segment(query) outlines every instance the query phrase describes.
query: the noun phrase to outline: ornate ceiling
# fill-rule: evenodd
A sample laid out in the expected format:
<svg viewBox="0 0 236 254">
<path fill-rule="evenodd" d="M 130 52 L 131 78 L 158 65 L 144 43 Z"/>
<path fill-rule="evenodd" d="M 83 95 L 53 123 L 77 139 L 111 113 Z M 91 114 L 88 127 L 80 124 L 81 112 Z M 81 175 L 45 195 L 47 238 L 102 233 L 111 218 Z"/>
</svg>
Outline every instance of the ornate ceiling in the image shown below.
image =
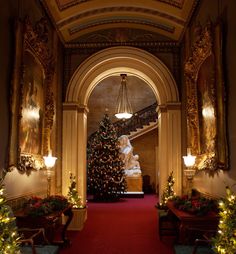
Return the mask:
<svg viewBox="0 0 236 254">
<path fill-rule="evenodd" d="M 80 39 L 99 31 L 103 31 L 115 29 L 135 29 L 139 31 L 146 31 L 151 33 L 160 35 L 167 39 L 179 42 L 180 41 L 198 0 L 113 0 L 42 0 L 43 4 L 56 28 L 61 39 L 64 43 L 79 42 Z M 122 40 L 122 36 L 115 34 L 113 35 L 117 37 L 117 40 Z"/>
</svg>

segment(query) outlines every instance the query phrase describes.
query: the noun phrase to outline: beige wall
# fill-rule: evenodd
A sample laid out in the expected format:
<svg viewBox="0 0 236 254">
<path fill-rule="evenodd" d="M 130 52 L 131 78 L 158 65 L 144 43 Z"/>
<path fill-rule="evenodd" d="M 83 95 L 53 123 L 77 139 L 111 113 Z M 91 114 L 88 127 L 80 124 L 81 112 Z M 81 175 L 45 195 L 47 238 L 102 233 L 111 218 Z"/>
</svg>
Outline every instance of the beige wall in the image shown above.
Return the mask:
<svg viewBox="0 0 236 254">
<path fill-rule="evenodd" d="M 134 154 L 138 154 L 139 156 L 139 160 L 142 172 L 142 175 L 150 175 L 151 179 L 151 185 L 152 183 L 155 188 L 157 184 L 156 181 L 156 173 L 158 169 L 156 167 L 156 151 L 158 143 L 158 133 L 157 129 L 156 129 L 152 131 L 131 141 L 131 143 L 134 148 Z"/>
<path fill-rule="evenodd" d="M 235 69 L 236 63 L 236 37 L 235 33 L 236 21 L 235 17 L 236 9 L 236 0 L 221 0 L 217 1 L 213 0 L 203 0 L 200 5 L 190 27 L 190 38 L 193 33 L 193 28 L 195 24 L 199 23 L 204 26 L 209 19 L 213 22 L 216 22 L 219 16 L 223 22 L 223 62 L 225 74 L 225 82 L 227 97 L 226 95 L 227 114 L 226 116 L 228 133 L 229 155 L 230 164 L 229 171 L 219 171 L 214 174 L 209 175 L 207 172 L 202 172 L 198 173 L 194 180 L 194 185 L 199 191 L 216 196 L 225 196 L 225 186 L 228 185 L 230 186 L 236 182 L 236 158 L 235 154 L 236 150 L 236 121 L 235 114 L 236 102 L 235 98 L 236 94 L 236 73 Z"/>
</svg>

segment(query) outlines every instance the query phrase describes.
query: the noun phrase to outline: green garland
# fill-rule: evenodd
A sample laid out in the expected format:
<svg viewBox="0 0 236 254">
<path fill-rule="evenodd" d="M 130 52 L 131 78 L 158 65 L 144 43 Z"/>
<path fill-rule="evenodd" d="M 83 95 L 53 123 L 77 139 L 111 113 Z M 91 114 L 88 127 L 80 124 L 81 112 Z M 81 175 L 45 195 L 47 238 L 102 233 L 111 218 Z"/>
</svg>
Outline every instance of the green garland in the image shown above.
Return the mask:
<svg viewBox="0 0 236 254">
<path fill-rule="evenodd" d="M 216 204 L 215 200 L 206 198 L 204 197 L 196 197 L 188 198 L 187 194 L 186 196 L 178 197 L 176 197 L 173 199 L 174 205 L 177 209 L 193 214 L 198 216 L 202 216 L 207 214 L 208 212 L 212 211 L 216 211 Z"/>
</svg>

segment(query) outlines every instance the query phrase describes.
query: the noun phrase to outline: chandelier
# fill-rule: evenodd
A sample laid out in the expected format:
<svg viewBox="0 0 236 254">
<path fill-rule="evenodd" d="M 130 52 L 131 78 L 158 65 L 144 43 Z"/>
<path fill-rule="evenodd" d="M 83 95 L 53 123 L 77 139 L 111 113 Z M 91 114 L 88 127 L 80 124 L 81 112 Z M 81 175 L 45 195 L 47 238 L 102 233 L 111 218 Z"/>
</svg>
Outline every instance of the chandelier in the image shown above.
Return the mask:
<svg viewBox="0 0 236 254">
<path fill-rule="evenodd" d="M 117 101 L 116 112 L 115 116 L 119 119 L 128 119 L 132 117 L 132 110 L 131 105 L 128 99 L 128 95 L 127 91 L 126 80 L 127 75 L 125 74 L 121 74 L 121 84 Z"/>
</svg>

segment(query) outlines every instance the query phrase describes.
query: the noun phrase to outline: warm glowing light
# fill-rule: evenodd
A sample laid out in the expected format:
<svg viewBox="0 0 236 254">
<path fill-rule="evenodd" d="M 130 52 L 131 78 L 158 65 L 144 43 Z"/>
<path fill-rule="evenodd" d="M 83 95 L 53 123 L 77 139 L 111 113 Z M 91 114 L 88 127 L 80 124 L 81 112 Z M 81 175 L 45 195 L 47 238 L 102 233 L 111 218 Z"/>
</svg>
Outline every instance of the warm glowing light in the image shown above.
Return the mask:
<svg viewBox="0 0 236 254">
<path fill-rule="evenodd" d="M 22 115 L 24 119 L 33 120 L 39 120 L 40 116 L 39 112 L 40 108 L 38 107 L 32 107 L 30 108 L 24 108 L 22 111 Z"/>
<path fill-rule="evenodd" d="M 125 113 L 118 113 L 114 115 L 119 119 L 128 119 L 132 117 L 132 114 L 127 112 L 123 112 Z"/>
<path fill-rule="evenodd" d="M 44 159 L 45 166 L 48 168 L 50 168 L 54 167 L 55 163 L 57 159 L 57 158 L 52 156 L 51 154 L 51 150 L 48 155 L 49 156 L 45 156 L 43 157 Z"/>
<path fill-rule="evenodd" d="M 132 108 L 130 102 L 128 98 L 128 95 L 126 83 L 126 74 L 121 74 L 121 84 L 117 101 L 116 112 L 118 112 L 114 115 L 119 119 L 128 119 L 132 117 Z"/>
<path fill-rule="evenodd" d="M 191 155 L 191 152 L 189 148 L 187 150 L 187 156 L 183 156 L 185 166 L 187 167 L 191 167 L 195 164 L 196 156 Z"/>
<path fill-rule="evenodd" d="M 204 107 L 202 110 L 202 114 L 204 118 L 213 118 L 214 116 L 214 108 L 211 106 L 206 106 L 208 107 Z"/>
</svg>

